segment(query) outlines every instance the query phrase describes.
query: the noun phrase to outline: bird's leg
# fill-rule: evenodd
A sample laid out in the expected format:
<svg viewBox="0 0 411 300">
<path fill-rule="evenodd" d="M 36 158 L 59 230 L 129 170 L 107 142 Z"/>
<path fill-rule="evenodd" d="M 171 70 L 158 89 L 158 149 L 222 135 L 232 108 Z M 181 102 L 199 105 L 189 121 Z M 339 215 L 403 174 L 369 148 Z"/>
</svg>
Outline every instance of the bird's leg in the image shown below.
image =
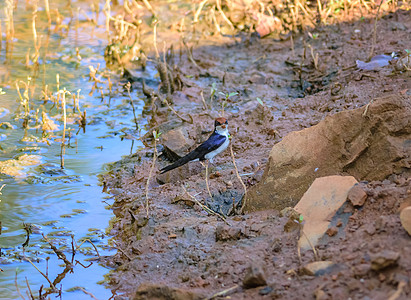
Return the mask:
<svg viewBox="0 0 411 300">
<path fill-rule="evenodd" d="M 213 199 L 209 186 L 208 181 L 208 166 L 209 162 L 207 159 L 205 163 L 201 162 L 200 163 L 205 167 L 206 171 L 205 179 L 206 181 L 206 186 L 211 199 L 212 201 Z"/>
</svg>

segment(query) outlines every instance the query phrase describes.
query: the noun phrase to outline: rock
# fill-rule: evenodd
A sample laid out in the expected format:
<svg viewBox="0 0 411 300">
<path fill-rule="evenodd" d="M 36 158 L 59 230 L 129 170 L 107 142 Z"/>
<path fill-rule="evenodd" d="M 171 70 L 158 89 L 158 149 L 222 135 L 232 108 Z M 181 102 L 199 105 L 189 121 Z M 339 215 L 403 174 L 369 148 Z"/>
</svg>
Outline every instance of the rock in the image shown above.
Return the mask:
<svg viewBox="0 0 411 300">
<path fill-rule="evenodd" d="M 319 288 L 315 290 L 314 295 L 315 299 L 318 300 L 325 300 L 329 298 L 328 295 L 321 289 Z"/>
<path fill-rule="evenodd" d="M 1 122 L 0 125 L 0 129 L 13 129 L 16 127 L 11 124 L 12 123 L 7 122 Z"/>
<path fill-rule="evenodd" d="M 399 253 L 394 251 L 388 250 L 384 250 L 376 254 L 370 255 L 371 257 L 371 269 L 376 270 L 374 271 L 379 271 L 388 267 L 394 266 L 397 265 L 397 262 L 399 258 Z"/>
<path fill-rule="evenodd" d="M 243 286 L 246 288 L 253 288 L 266 285 L 267 283 L 265 277 L 264 271 L 261 265 L 258 264 L 254 262 L 246 269 L 246 274 L 243 280 Z"/>
<path fill-rule="evenodd" d="M 27 171 L 27 167 L 38 165 L 41 163 L 41 156 L 35 155 L 21 154 L 23 155 L 18 156 L 14 159 L 5 160 L 0 162 L 0 173 L 17 178 L 21 179 L 26 178 L 31 174 Z"/>
<path fill-rule="evenodd" d="M 178 127 L 180 128 L 173 129 L 161 135 L 162 141 L 164 147 L 166 152 L 170 151 L 177 154 L 180 157 L 184 156 L 188 151 L 190 147 L 194 145 L 194 141 L 191 139 L 189 137 L 187 129 L 184 127 Z M 174 154 L 172 159 L 176 159 L 175 154 Z"/>
<path fill-rule="evenodd" d="M 274 287 L 267 286 L 259 290 L 259 295 L 263 295 L 262 296 L 270 294 L 274 289 L 272 288 Z"/>
<path fill-rule="evenodd" d="M 309 263 L 304 266 L 300 269 L 300 273 L 303 275 L 316 276 L 320 276 L 332 272 L 333 270 L 337 265 L 331 261 L 318 261 L 310 263 Z"/>
<path fill-rule="evenodd" d="M 351 175 L 358 179 L 370 181 L 384 179 L 391 174 L 400 173 L 411 168 L 409 158 L 411 154 L 411 148 L 407 143 L 411 138 L 411 127 L 408 122 L 411 114 L 411 101 L 410 96 L 396 94 L 377 99 L 369 105 L 357 109 L 343 111 L 327 117 L 317 125 L 297 132 L 290 133 L 272 148 L 262 180 L 253 187 L 248 190 L 245 210 L 249 212 L 268 209 L 281 209 L 295 205 L 316 178 L 335 174 L 344 173 Z"/>
<path fill-rule="evenodd" d="M 283 215 L 288 215 L 288 220 L 284 226 L 284 231 L 286 232 L 290 232 L 295 230 L 299 228 L 300 226 L 299 221 L 300 213 L 295 210 L 291 208 L 291 210 L 287 210 L 287 212 L 285 212 L 285 209 L 280 212 L 280 216 Z"/>
<path fill-rule="evenodd" d="M 217 226 L 215 234 L 216 236 L 216 241 L 223 241 L 236 240 L 240 239 L 241 235 L 241 228 L 225 225 L 221 225 Z"/>
<path fill-rule="evenodd" d="M 411 206 L 407 207 L 401 211 L 400 216 L 401 223 L 404 228 L 408 233 L 410 236 L 411 234 Z"/>
<path fill-rule="evenodd" d="M 318 178 L 316 179 L 295 207 L 295 210 L 303 216 L 304 224 L 303 228 L 305 235 L 301 235 L 299 242 L 301 249 L 310 249 L 311 247 L 307 239 L 308 238 L 314 246 L 318 244 L 319 240 L 327 230 L 331 219 L 346 200 L 349 190 L 358 182 L 353 176 L 327 176 L 329 177 Z"/>
<path fill-rule="evenodd" d="M 191 291 L 180 289 L 159 284 L 143 283 L 139 287 L 132 299 L 135 300 L 191 300 L 204 299 L 206 295 L 204 295 Z"/>
<path fill-rule="evenodd" d="M 347 198 L 352 204 L 354 206 L 363 206 L 367 197 L 367 195 L 365 191 L 358 185 L 356 185 L 352 187 L 348 193 Z"/>
<path fill-rule="evenodd" d="M 327 229 L 326 234 L 331 237 L 336 235 L 338 232 L 338 231 L 337 227 L 331 227 Z"/>
<path fill-rule="evenodd" d="M 354 266 L 353 268 L 353 272 L 355 276 L 362 277 L 366 275 L 371 269 L 371 265 L 370 264 L 362 263 L 364 264 L 359 264 Z"/>
<path fill-rule="evenodd" d="M 402 212 L 401 211 L 409 206 L 411 206 L 411 195 L 409 195 L 400 205 L 398 211 L 398 212 Z"/>
<path fill-rule="evenodd" d="M 40 174 L 50 176 L 65 176 L 67 175 L 66 171 L 59 166 L 59 165 L 51 163 L 45 163 L 40 165 L 35 169 L 40 173 Z"/>
</svg>

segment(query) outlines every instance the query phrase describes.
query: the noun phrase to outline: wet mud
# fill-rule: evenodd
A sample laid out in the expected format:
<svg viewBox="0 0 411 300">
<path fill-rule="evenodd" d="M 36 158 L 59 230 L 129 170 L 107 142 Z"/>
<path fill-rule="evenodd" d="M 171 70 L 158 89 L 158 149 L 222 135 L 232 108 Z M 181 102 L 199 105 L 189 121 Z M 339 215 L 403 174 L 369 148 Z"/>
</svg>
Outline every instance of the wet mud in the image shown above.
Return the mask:
<svg viewBox="0 0 411 300">
<path fill-rule="evenodd" d="M 343 209 L 349 216 L 343 228 L 341 222 L 334 226 L 342 234 L 329 233 L 317 249 L 320 261 L 333 261 L 332 267 L 323 268 L 321 272 L 310 272 L 304 267 L 315 260 L 312 251 L 301 251 L 301 262 L 297 253 L 298 230 L 284 230 L 288 215 L 272 209 L 238 214 L 239 201 L 244 193 L 243 185 L 239 182 L 229 149 L 217 156 L 209 171 L 209 186 L 213 199 L 208 195 L 204 167 L 196 161 L 162 175 L 158 171 L 177 156 L 188 152 L 210 135 L 214 118 L 224 113 L 228 120 L 236 166 L 247 189 L 253 189 L 264 178 L 271 149 L 290 133 L 314 126 L 339 112 L 365 108 L 376 99 L 387 97 L 400 97 L 409 103 L 411 98 L 410 70 L 398 68 L 394 62 L 375 70 L 364 70 L 357 67 L 356 60 L 366 61 L 372 45 L 374 22 L 370 19 L 319 27 L 309 32 L 282 39 L 260 38 L 248 34 L 207 39 L 207 45 L 198 45 L 192 50 L 193 64 L 186 52 L 175 58 L 174 81 L 176 91 L 172 92 L 157 80 L 146 81 L 146 87 L 163 95 L 179 115 L 171 111 L 168 105 L 147 93 L 148 97 L 143 115 L 148 119 L 148 134 L 142 138 L 148 146 L 113 164 L 100 179 L 106 190 L 115 199 L 112 208 L 117 218 L 112 231 L 118 252 L 105 262 L 115 270 L 110 274 L 111 287 L 119 299 L 203 299 L 230 295 L 232 299 L 294 299 L 304 297 L 311 299 L 405 299 L 410 297 L 411 259 L 410 237 L 400 223 L 399 210 L 410 203 L 411 192 L 410 165 L 395 169 L 378 179 L 367 177 L 355 172 L 355 168 L 341 170 L 338 174 L 355 176 L 368 197 L 361 208 L 348 203 Z M 379 19 L 374 54 L 406 54 L 405 49 L 411 49 L 411 14 L 400 10 Z M 132 90 L 141 93 L 144 75 L 155 69 L 155 63 L 148 61 L 145 70 L 134 66 L 125 79 L 133 79 Z M 197 202 L 206 203 L 217 212 L 230 215 L 223 220 L 218 216 L 208 214 Z M 161 133 L 154 150 L 152 130 Z M 410 129 L 408 124 L 402 131 L 409 144 Z M 333 131 L 336 145 L 344 132 Z M 409 147 L 403 160 L 410 162 Z M 145 215 L 148 200 L 149 219 Z M 155 157 L 155 168 L 150 172 Z M 379 161 L 371 161 L 378 167 Z"/>
</svg>

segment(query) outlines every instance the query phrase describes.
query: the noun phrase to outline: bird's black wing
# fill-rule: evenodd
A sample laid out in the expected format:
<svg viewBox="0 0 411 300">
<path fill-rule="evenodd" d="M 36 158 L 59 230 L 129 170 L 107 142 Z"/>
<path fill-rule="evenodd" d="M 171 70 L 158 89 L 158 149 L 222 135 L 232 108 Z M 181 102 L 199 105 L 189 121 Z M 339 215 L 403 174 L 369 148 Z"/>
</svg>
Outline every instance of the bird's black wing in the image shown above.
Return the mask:
<svg viewBox="0 0 411 300">
<path fill-rule="evenodd" d="M 226 141 L 226 137 L 222 135 L 218 134 L 214 132 L 207 140 L 195 149 L 185 156 L 181 158 L 172 164 L 160 170 L 161 174 L 162 174 L 183 165 L 193 160 L 197 159 L 201 160 L 205 160 L 204 156 L 209 153 L 215 150 L 219 147 Z"/>
<path fill-rule="evenodd" d="M 208 140 L 207 140 L 194 150 L 193 152 L 196 151 L 200 157 L 197 157 L 201 160 L 205 160 L 204 156 L 209 153 L 217 149 L 226 141 L 227 137 L 214 132 L 209 138 Z"/>
</svg>

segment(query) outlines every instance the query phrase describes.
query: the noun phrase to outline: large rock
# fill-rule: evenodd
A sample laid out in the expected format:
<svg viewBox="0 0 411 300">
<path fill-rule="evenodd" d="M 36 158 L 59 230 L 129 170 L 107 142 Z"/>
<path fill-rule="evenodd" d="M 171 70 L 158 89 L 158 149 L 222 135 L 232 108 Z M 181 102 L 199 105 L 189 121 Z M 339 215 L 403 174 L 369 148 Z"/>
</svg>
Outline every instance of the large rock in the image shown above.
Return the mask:
<svg viewBox="0 0 411 300">
<path fill-rule="evenodd" d="M 292 132 L 272 148 L 267 166 L 261 182 L 248 191 L 246 211 L 253 211 L 272 208 L 280 210 L 286 207 L 295 205 L 316 178 L 326 176 L 340 174 L 349 174 L 360 180 L 383 180 L 392 173 L 410 172 L 411 164 L 411 98 L 399 94 L 374 100 L 376 101 L 367 106 L 353 110 L 345 111 L 327 117 L 317 125 L 297 132 Z"/>
<path fill-rule="evenodd" d="M 312 245 L 316 246 L 321 238 L 327 230 L 331 220 L 342 205 L 346 202 L 349 191 L 358 182 L 353 176 L 327 176 L 329 177 L 317 178 L 303 196 L 294 209 L 303 216 L 304 224 L 303 229 L 305 234 L 300 236 L 299 244 L 302 249 L 310 249 Z"/>
<path fill-rule="evenodd" d="M 408 233 L 410 236 L 411 234 L 411 206 L 405 208 L 401 211 L 400 216 L 401 223 L 404 228 Z"/>
</svg>

